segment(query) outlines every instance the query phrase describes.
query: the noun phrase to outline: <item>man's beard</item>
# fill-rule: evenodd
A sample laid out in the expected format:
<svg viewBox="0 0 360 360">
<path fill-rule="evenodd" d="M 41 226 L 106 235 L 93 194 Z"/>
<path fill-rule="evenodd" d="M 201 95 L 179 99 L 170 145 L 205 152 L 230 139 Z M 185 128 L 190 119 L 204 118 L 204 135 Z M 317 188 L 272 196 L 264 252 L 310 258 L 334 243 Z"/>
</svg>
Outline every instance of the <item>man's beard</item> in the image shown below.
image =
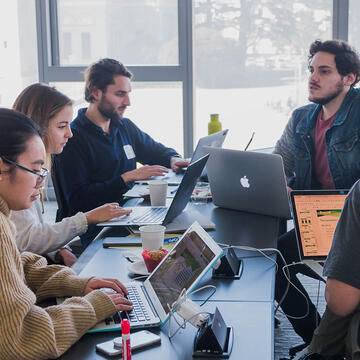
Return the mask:
<svg viewBox="0 0 360 360">
<path fill-rule="evenodd" d="M 310 101 L 317 104 L 321 105 L 325 105 L 327 104 L 334 99 L 343 91 L 344 87 L 343 82 L 342 84 L 341 79 L 336 85 L 336 87 L 334 91 L 326 96 L 327 97 L 318 98 L 309 96 L 308 99 Z"/>
<path fill-rule="evenodd" d="M 121 120 L 122 116 L 121 118 L 117 112 L 116 112 L 114 107 L 103 97 L 102 97 L 98 107 L 99 112 L 105 117 L 109 119 L 120 120 Z"/>
</svg>

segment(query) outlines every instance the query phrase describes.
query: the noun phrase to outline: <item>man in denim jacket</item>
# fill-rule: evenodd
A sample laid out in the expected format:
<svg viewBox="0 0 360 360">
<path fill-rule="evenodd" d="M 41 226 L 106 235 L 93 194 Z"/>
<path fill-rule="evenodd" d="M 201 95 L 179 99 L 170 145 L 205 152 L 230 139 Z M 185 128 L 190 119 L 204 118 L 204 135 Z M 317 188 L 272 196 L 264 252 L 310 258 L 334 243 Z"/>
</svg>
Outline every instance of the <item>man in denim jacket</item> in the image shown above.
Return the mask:
<svg viewBox="0 0 360 360">
<path fill-rule="evenodd" d="M 314 103 L 295 110 L 282 135 L 276 144 L 274 152 L 280 154 L 283 158 L 289 189 L 327 189 L 340 188 L 349 189 L 360 177 L 360 90 L 353 87 L 360 80 L 360 60 L 358 54 L 346 42 L 338 40 L 324 41 L 316 41 L 310 46 L 309 57 L 309 100 Z M 304 346 L 310 342 L 320 317 L 302 285 L 295 275 L 300 272 L 312 277 L 312 273 L 304 265 L 297 265 L 289 268 L 291 280 L 307 297 L 309 309 L 305 300 L 293 286 L 289 287 L 288 292 L 281 306 L 298 335 L 302 337 L 305 342 Z M 294 231 L 290 231 L 279 238 L 278 247 L 288 264 L 300 261 Z M 287 282 L 282 271 L 278 271 L 276 281 L 275 297 L 277 301 L 281 301 L 287 286 Z M 280 267 L 285 265 L 279 262 Z"/>
</svg>

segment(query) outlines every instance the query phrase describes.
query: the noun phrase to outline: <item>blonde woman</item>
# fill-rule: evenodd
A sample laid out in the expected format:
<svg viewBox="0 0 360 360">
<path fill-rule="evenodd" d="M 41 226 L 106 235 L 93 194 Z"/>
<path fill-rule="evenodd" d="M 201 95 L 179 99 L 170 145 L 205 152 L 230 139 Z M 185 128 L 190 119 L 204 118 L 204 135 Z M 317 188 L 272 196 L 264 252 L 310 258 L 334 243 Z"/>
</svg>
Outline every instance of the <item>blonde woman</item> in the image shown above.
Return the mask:
<svg viewBox="0 0 360 360">
<path fill-rule="evenodd" d="M 11 220 L 15 223 L 17 231 L 16 241 L 20 251 L 30 251 L 41 255 L 51 253 L 53 260 L 59 260 L 69 267 L 75 262 L 76 258 L 69 248 L 63 247 L 75 237 L 86 232 L 89 225 L 104 221 L 129 213 L 116 203 L 106 204 L 85 213 L 80 212 L 71 217 L 65 218 L 60 222 L 53 224 L 44 223 L 42 213 L 42 205 L 40 199 L 36 199 L 32 204 L 29 209 L 11 212 Z M 51 154 L 57 154 L 61 153 L 68 140 L 72 135 L 70 124 L 72 117 L 72 101 L 65 95 L 54 88 L 44 84 L 36 83 L 24 89 L 15 101 L 13 108 L 29 117 L 39 125 L 42 132 L 42 138 L 45 145 L 47 164 L 50 164 Z"/>
</svg>

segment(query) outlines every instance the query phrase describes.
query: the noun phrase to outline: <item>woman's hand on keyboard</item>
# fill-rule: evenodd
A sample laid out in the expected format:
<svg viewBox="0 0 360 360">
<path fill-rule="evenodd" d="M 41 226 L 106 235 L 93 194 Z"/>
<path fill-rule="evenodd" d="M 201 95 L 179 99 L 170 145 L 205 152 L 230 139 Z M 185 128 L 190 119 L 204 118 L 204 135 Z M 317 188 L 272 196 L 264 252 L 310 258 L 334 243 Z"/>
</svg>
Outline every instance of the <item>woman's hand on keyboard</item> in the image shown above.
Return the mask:
<svg viewBox="0 0 360 360">
<path fill-rule="evenodd" d="M 114 290 L 114 291 L 122 296 L 128 295 L 128 292 L 126 288 L 119 280 L 110 278 L 99 278 L 95 277 L 91 279 L 90 279 L 86 285 L 85 290 L 85 295 L 96 289 L 101 289 L 106 288 Z"/>
<path fill-rule="evenodd" d="M 100 222 L 107 221 L 113 218 L 118 217 L 125 215 L 129 215 L 131 212 L 131 210 L 123 209 L 125 208 L 120 207 L 118 203 L 109 203 L 104 205 L 103 205 L 85 213 L 85 215 L 87 219 L 88 224 L 96 224 Z"/>
<path fill-rule="evenodd" d="M 128 311 L 132 310 L 133 306 L 132 307 L 132 302 L 124 297 L 124 296 L 117 293 L 111 292 L 105 292 L 107 296 L 109 296 L 115 306 L 117 311 Z"/>
</svg>

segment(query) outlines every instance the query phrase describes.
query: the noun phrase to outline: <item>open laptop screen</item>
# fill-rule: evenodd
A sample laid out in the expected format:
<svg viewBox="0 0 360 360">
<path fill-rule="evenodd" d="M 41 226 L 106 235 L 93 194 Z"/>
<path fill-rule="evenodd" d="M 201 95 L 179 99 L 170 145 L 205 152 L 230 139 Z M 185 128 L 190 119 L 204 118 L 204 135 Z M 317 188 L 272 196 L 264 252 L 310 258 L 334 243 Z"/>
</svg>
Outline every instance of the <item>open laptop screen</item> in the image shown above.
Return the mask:
<svg viewBox="0 0 360 360">
<path fill-rule="evenodd" d="M 186 233 L 184 236 L 176 245 L 161 264 L 157 267 L 149 278 L 149 280 L 165 312 L 169 312 L 168 303 L 170 307 L 178 298 L 181 292 L 184 288 L 187 290 L 194 284 L 201 274 L 209 265 L 214 258 L 218 256 L 206 243 L 200 235 L 194 230 Z"/>
<path fill-rule="evenodd" d="M 348 190 L 301 190 L 291 192 L 291 200 L 294 218 L 294 223 L 298 244 L 301 259 L 325 259 L 328 254 L 331 247 L 334 232 L 342 210 Z"/>
</svg>

